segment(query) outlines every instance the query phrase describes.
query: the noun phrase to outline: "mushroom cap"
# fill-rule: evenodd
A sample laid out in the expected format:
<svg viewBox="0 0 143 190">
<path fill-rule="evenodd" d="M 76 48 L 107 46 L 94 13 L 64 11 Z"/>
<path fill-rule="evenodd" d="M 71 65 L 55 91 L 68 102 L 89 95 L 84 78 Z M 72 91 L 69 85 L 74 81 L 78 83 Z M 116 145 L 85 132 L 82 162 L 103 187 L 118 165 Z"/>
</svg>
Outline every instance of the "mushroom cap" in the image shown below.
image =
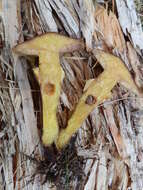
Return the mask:
<svg viewBox="0 0 143 190">
<path fill-rule="evenodd" d="M 109 76 L 109 78 L 113 78 L 111 79 L 115 80 L 120 83 L 128 89 L 134 92 L 135 94 L 139 95 L 139 90 L 136 85 L 130 73 L 125 65 L 120 58 L 113 55 L 105 52 L 101 50 L 94 50 L 93 52 L 96 58 L 100 63 L 103 67 L 106 72 L 108 72 Z"/>
<path fill-rule="evenodd" d="M 62 53 L 67 52 L 71 52 L 76 50 L 83 49 L 84 48 L 84 44 L 82 40 L 81 40 L 70 38 L 60 34 L 52 32 L 50 32 L 36 37 L 32 39 L 15 46 L 13 49 L 13 52 L 23 55 L 39 55 L 40 52 L 44 51 Z"/>
</svg>

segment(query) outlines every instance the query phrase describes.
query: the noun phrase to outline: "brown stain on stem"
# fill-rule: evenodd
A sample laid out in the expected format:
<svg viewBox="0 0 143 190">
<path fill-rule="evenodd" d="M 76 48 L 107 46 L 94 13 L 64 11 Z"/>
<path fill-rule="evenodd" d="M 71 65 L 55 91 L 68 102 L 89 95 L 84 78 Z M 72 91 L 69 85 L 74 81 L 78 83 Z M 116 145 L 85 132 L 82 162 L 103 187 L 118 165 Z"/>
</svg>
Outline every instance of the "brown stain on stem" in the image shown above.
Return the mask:
<svg viewBox="0 0 143 190">
<path fill-rule="evenodd" d="M 44 87 L 44 93 L 45 93 L 50 96 L 52 96 L 54 94 L 55 90 L 55 85 L 49 82 L 45 84 Z"/>
</svg>

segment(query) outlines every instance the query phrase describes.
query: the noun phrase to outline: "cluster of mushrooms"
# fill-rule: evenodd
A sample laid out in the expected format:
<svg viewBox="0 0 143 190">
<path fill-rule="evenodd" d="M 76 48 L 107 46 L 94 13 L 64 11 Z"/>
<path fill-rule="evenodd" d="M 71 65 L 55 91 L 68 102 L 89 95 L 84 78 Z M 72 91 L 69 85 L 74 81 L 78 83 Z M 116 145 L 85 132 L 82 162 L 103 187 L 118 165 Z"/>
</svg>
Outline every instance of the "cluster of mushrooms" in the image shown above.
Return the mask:
<svg viewBox="0 0 143 190">
<path fill-rule="evenodd" d="M 39 56 L 39 67 L 33 69 L 36 77 L 39 83 L 42 97 L 43 115 L 43 128 L 42 141 L 45 147 L 52 145 L 54 142 L 58 150 L 60 150 L 68 143 L 71 138 L 73 134 L 75 134 L 89 114 L 91 113 L 93 109 L 106 100 L 112 97 L 111 91 L 116 84 L 120 83 L 133 91 L 138 94 L 138 90 L 130 74 L 127 69 L 123 63 L 119 58 L 100 50 L 94 49 L 92 53 L 96 58 L 99 63 L 100 63 L 104 70 L 97 78 L 86 82 L 89 85 L 85 85 L 83 93 L 71 117 L 68 121 L 67 125 L 65 129 L 59 129 L 56 113 L 60 95 L 62 81 L 65 75 L 63 70 L 60 64 L 59 56 L 66 52 L 72 52 L 76 50 L 84 49 L 85 45 L 83 41 L 75 39 L 70 38 L 56 33 L 47 33 L 20 44 L 13 48 L 13 51 L 21 55 Z M 93 99 L 92 104 L 87 104 L 87 100 L 91 96 Z"/>
</svg>

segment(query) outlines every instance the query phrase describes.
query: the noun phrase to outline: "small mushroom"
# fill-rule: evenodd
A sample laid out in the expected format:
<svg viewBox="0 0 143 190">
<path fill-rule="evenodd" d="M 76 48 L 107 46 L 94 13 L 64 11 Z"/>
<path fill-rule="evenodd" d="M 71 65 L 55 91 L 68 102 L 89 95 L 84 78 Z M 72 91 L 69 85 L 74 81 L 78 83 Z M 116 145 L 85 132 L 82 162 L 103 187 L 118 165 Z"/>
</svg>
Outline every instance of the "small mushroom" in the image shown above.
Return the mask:
<svg viewBox="0 0 143 190">
<path fill-rule="evenodd" d="M 64 147 L 69 141 L 71 137 L 81 126 L 83 122 L 87 117 L 93 110 L 95 108 L 101 103 L 112 96 L 111 91 L 113 88 L 118 82 L 123 84 L 124 86 L 138 94 L 138 90 L 129 72 L 123 63 L 119 58 L 112 55 L 99 50 L 96 50 L 93 52 L 95 56 L 104 69 L 103 73 L 101 73 L 97 79 L 90 81 L 90 83 L 83 94 L 72 116 L 69 120 L 68 123 L 67 128 L 61 130 L 58 138 L 57 145 L 58 149 L 60 149 Z M 89 99 L 89 97 L 93 97 L 92 98 L 96 97 L 96 101 L 95 102 L 91 104 L 87 104 L 87 99 Z"/>
<path fill-rule="evenodd" d="M 20 44 L 13 48 L 13 51 L 22 55 L 34 55 L 39 56 L 39 67 L 33 70 L 39 82 L 41 90 L 43 106 L 43 132 L 42 139 L 43 143 L 45 146 L 49 146 L 54 142 L 56 141 L 59 133 L 59 129 L 56 114 L 57 107 L 59 99 L 61 89 L 61 85 L 64 75 L 64 73 L 61 66 L 60 67 L 60 62 L 59 55 L 62 53 L 66 52 L 70 52 L 84 48 L 84 44 L 82 41 L 75 39 L 70 38 L 56 33 L 48 33 L 34 38 L 21 44 Z"/>
</svg>

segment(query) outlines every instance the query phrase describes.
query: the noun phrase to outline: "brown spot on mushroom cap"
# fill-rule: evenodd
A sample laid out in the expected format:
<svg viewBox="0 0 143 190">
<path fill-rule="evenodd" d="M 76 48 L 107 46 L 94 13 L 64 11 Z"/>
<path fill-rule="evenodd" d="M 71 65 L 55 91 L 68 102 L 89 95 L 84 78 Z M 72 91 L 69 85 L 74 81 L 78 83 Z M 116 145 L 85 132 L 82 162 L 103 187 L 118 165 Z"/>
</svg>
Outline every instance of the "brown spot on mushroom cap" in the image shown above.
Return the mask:
<svg viewBox="0 0 143 190">
<path fill-rule="evenodd" d="M 45 84 L 44 87 L 44 92 L 48 95 L 53 95 L 55 91 L 55 85 L 49 82 Z"/>
</svg>

